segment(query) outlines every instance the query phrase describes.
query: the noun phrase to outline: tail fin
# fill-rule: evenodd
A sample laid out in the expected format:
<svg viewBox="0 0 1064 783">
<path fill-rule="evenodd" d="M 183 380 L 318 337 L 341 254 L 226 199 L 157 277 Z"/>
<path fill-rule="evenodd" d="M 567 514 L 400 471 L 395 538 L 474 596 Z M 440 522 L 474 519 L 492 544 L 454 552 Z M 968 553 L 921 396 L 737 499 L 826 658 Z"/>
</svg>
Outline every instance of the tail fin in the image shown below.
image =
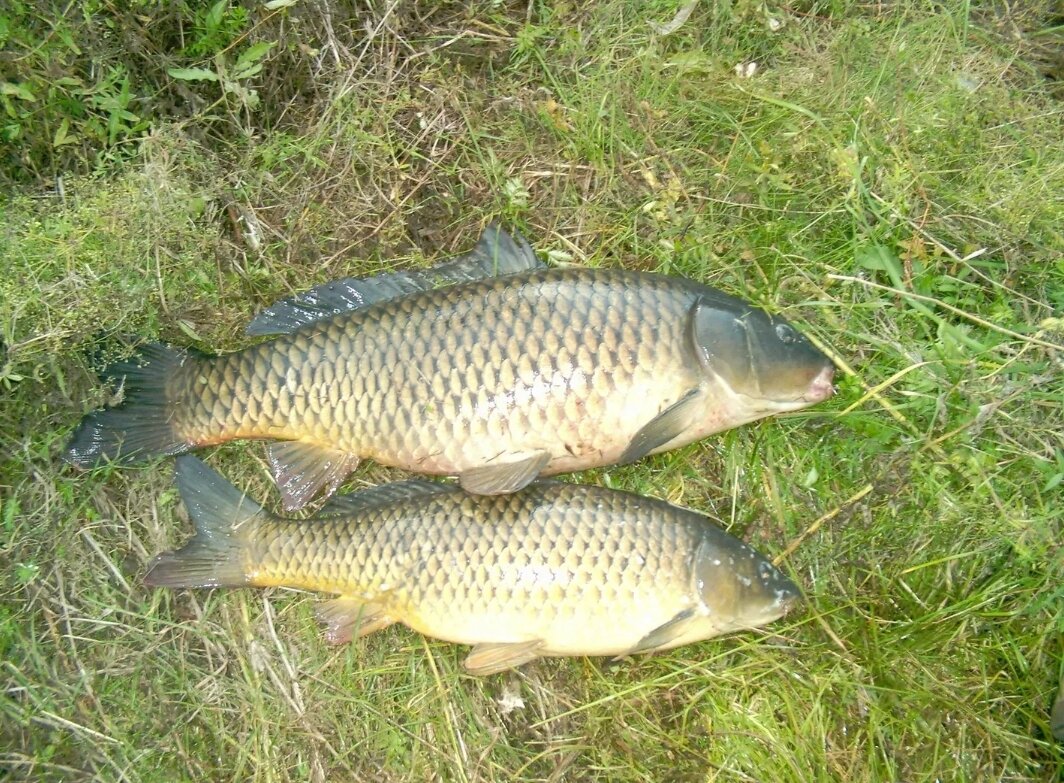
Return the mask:
<svg viewBox="0 0 1064 783">
<path fill-rule="evenodd" d="M 153 560 L 145 577 L 147 585 L 170 587 L 200 587 L 243 586 L 249 584 L 244 562 L 248 542 L 256 519 L 265 516 L 263 509 L 195 456 L 182 456 L 177 459 L 176 480 L 180 495 L 195 525 L 197 535 L 179 551 L 160 554 Z"/>
<path fill-rule="evenodd" d="M 104 380 L 114 383 L 124 381 L 124 400 L 118 407 L 95 411 L 85 416 L 75 433 L 64 456 L 67 461 L 80 467 L 92 467 L 102 459 L 128 464 L 157 455 L 174 455 L 188 450 L 192 445 L 175 437 L 171 423 L 171 409 L 166 393 L 167 381 L 190 357 L 189 352 L 157 343 L 142 346 L 130 359 L 109 366 L 101 375 Z"/>
</svg>

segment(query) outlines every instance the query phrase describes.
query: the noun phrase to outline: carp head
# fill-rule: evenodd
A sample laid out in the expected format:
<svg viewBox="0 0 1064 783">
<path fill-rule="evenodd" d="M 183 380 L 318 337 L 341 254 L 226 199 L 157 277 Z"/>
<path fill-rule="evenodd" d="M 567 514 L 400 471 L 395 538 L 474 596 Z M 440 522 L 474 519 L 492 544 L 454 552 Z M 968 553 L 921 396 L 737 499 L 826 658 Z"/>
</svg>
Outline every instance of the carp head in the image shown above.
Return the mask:
<svg viewBox="0 0 1064 783">
<path fill-rule="evenodd" d="M 708 618 L 713 621 L 718 633 L 758 627 L 781 617 L 801 601 L 800 589 L 770 562 L 753 549 L 719 530 L 707 531 L 707 536 L 696 552 L 693 571 L 695 591 Z"/>
<path fill-rule="evenodd" d="M 696 304 L 692 317 L 692 338 L 703 368 L 726 383 L 753 410 L 772 412 L 795 410 L 824 400 L 834 393 L 833 380 L 835 367 L 831 360 L 784 319 L 749 306 L 738 310 L 701 301 Z"/>
</svg>

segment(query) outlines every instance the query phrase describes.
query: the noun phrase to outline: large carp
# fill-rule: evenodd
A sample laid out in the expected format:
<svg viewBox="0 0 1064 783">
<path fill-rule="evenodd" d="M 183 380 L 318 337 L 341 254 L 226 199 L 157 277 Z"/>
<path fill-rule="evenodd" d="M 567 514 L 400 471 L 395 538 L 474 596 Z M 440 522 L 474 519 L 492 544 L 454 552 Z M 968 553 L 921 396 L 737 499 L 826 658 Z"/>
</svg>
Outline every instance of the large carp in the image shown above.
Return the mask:
<svg viewBox="0 0 1064 783">
<path fill-rule="evenodd" d="M 783 615 L 800 597 L 796 586 L 758 553 L 696 513 L 655 500 L 600 487 L 538 482 L 510 496 L 474 496 L 458 487 L 419 480 L 391 484 L 332 499 L 322 513 L 310 520 L 290 520 L 270 515 L 194 456 L 179 457 L 176 482 L 197 534 L 182 550 L 156 556 L 145 578 L 148 584 L 167 587 L 284 586 L 340 594 L 319 609 L 330 641 L 343 642 L 399 622 L 427 635 L 475 647 L 464 663 L 469 672 L 486 675 L 542 656 L 623 655 L 666 649 L 766 623 Z"/>
<path fill-rule="evenodd" d="M 458 476 L 465 490 L 483 495 L 513 492 L 539 476 L 633 461 L 772 414 L 802 408 L 832 395 L 833 363 L 785 321 L 724 293 L 687 279 L 624 270 L 544 267 L 526 242 L 491 225 L 471 253 L 436 268 L 331 282 L 261 311 L 248 328 L 249 335 L 281 335 L 247 349 L 215 357 L 155 343 L 103 372 L 106 379 L 123 383 L 124 400 L 119 406 L 87 414 L 70 445 L 66 459 L 80 466 L 93 466 L 101 457 L 124 463 L 242 438 L 274 439 L 267 452 L 287 510 L 299 508 L 323 488 L 331 493 L 363 457 L 421 473 Z"/>
</svg>

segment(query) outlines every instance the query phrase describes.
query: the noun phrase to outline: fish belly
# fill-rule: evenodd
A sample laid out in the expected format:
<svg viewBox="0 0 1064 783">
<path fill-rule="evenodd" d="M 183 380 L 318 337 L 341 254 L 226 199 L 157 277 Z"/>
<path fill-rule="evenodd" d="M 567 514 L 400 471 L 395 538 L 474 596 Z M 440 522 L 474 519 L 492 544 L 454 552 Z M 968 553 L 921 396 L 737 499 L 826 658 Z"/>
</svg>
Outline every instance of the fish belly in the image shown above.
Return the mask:
<svg viewBox="0 0 1064 783">
<path fill-rule="evenodd" d="M 479 610 L 467 612 L 410 612 L 401 618 L 405 624 L 426 635 L 461 644 L 498 643 L 515 643 L 536 640 L 544 642 L 543 655 L 620 655 L 630 651 L 649 633 L 670 620 L 687 606 L 686 602 L 678 600 L 666 601 L 652 595 L 641 601 L 618 602 L 608 607 L 588 603 L 565 611 L 550 605 L 516 605 L 495 610 Z"/>
</svg>

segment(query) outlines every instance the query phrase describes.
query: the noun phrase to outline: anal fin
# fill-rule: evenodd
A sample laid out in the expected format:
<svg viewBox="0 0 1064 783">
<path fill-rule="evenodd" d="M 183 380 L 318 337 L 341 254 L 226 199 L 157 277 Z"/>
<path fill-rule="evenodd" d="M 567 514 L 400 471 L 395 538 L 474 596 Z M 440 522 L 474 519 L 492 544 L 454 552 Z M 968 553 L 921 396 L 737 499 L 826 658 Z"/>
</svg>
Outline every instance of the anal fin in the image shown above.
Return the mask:
<svg viewBox="0 0 1064 783">
<path fill-rule="evenodd" d="M 542 640 L 537 639 L 524 642 L 510 643 L 482 643 L 475 646 L 462 664 L 468 673 L 478 676 L 483 676 L 496 673 L 520 666 L 539 657 L 545 644 Z"/>
<path fill-rule="evenodd" d="M 620 465 L 637 461 L 680 435 L 693 424 L 699 404 L 702 400 L 702 392 L 698 387 L 689 391 L 676 402 L 661 412 L 639 430 L 618 461 Z"/>
<path fill-rule="evenodd" d="M 268 444 L 267 455 L 275 480 L 282 495 L 283 505 L 286 511 L 299 510 L 324 488 L 326 495 L 331 495 L 350 472 L 358 466 L 360 460 L 357 456 L 323 447 L 316 444 L 299 441 L 283 441 Z"/>
<path fill-rule="evenodd" d="M 317 620 L 325 626 L 325 634 L 327 641 L 333 644 L 346 644 L 354 638 L 364 636 L 382 629 L 394 623 L 396 619 L 388 615 L 382 607 L 348 596 L 341 597 L 324 602 L 315 609 Z"/>
<path fill-rule="evenodd" d="M 498 495 L 511 493 L 520 490 L 535 479 L 550 461 L 550 454 L 545 451 L 538 451 L 531 454 L 496 464 L 485 465 L 465 471 L 459 477 L 462 488 L 469 493 L 481 495 Z"/>
</svg>

